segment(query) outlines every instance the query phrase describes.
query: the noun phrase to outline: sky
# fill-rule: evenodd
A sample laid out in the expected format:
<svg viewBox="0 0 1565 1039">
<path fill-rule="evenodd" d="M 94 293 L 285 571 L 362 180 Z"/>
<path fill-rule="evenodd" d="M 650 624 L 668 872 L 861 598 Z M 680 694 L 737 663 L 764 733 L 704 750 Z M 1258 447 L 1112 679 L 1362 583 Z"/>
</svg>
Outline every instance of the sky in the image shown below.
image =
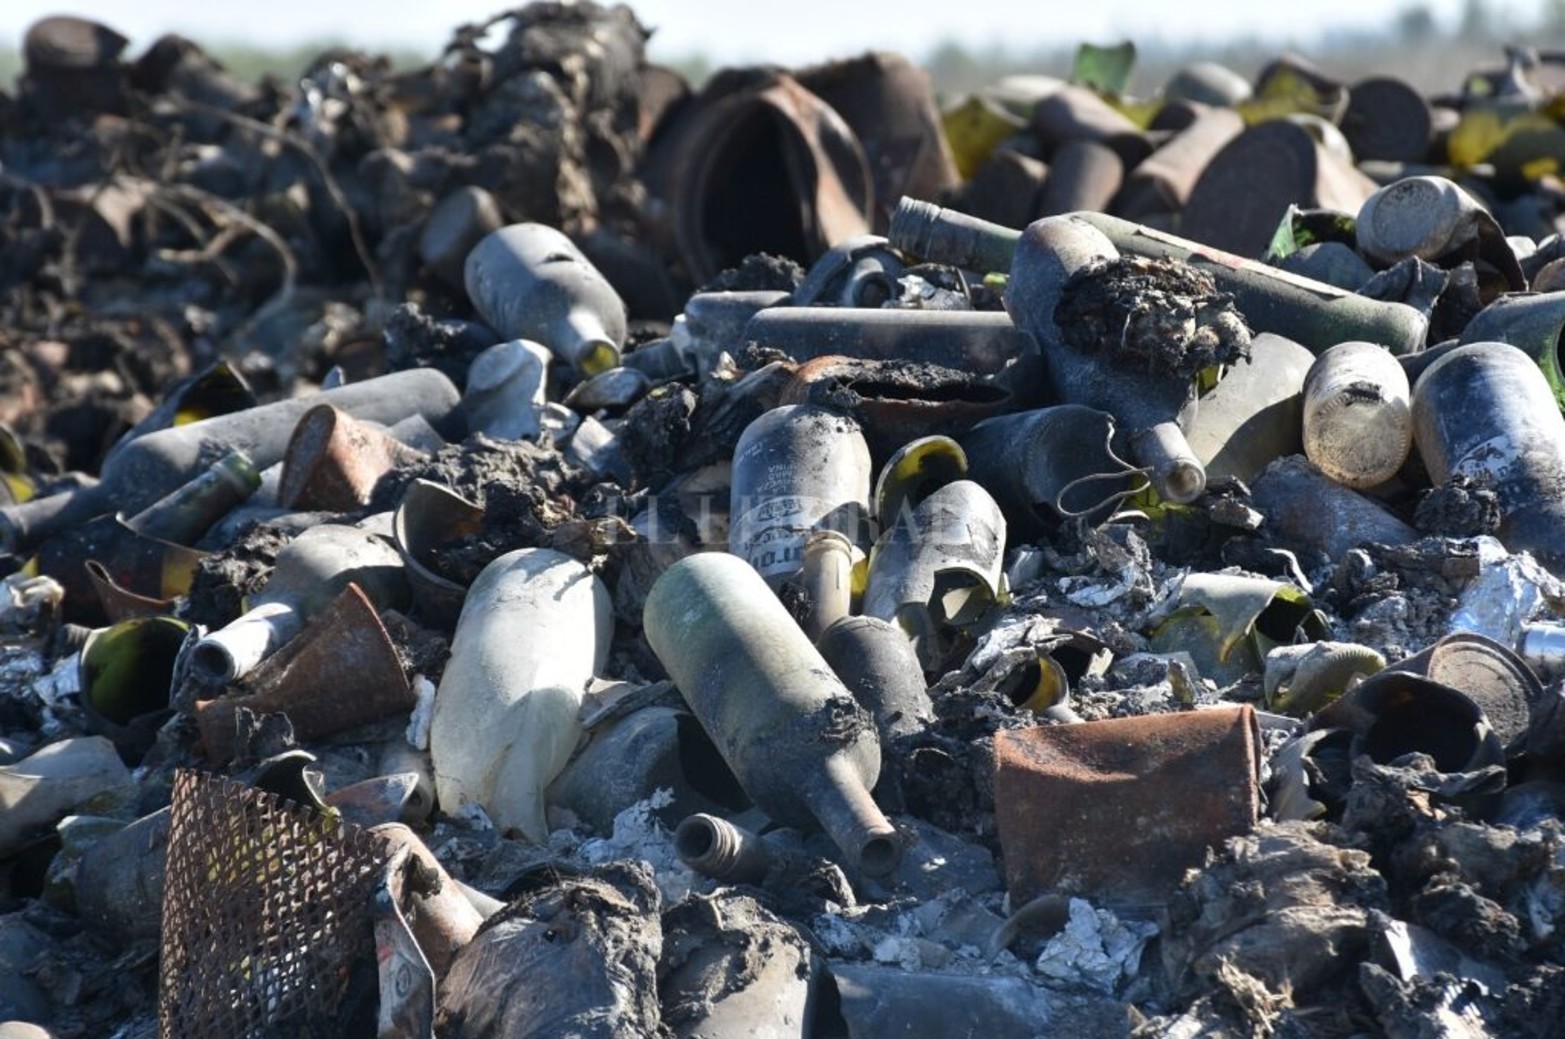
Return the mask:
<svg viewBox="0 0 1565 1039">
<path fill-rule="evenodd" d="M 852 54 L 870 48 L 899 51 L 918 58 L 939 42 L 950 39 L 976 49 L 997 43 L 1016 49 L 1089 40 L 1106 43 L 1128 38 L 1144 43 L 1156 38 L 1181 42 L 1255 35 L 1268 40 L 1312 41 L 1329 25 L 1372 27 L 1385 23 L 1404 4 L 1372 0 L 1317 0 L 1287 4 L 1250 0 L 1103 0 L 1067 4 L 1036 0 L 978 0 L 968 3 L 909 0 L 895 4 L 826 0 L 641 0 L 632 4 L 644 24 L 656 30 L 649 50 L 655 59 L 674 60 L 700 53 L 721 64 L 760 60 L 792 65 Z M 239 42 L 276 46 L 331 40 L 374 49 L 405 48 L 435 56 L 456 24 L 482 20 L 517 3 L 504 0 L 272 0 L 194 3 L 189 0 L 75 0 L 74 6 L 48 0 L 0 1 L 0 44 L 16 44 L 32 21 L 47 14 L 70 13 L 98 19 L 131 38 L 133 55 L 164 31 L 177 31 L 204 44 Z M 1442 25 L 1455 25 L 1466 0 L 1422 0 Z M 1519 13 L 1530 20 L 1538 0 L 1486 0 L 1492 11 Z"/>
</svg>

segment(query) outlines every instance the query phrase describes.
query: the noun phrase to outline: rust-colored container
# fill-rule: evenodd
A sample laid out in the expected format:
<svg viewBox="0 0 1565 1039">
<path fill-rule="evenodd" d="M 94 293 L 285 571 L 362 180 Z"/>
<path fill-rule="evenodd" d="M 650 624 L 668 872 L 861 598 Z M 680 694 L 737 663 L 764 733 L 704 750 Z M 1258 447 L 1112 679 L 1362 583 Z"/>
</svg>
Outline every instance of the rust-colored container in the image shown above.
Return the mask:
<svg viewBox="0 0 1565 1039">
<path fill-rule="evenodd" d="M 283 507 L 300 511 L 356 512 L 368 504 L 378 479 L 393 469 L 424 457 L 423 453 L 396 440 L 383 429 L 359 419 L 329 404 L 319 404 L 301 416 L 286 451 L 278 491 L 279 502 Z"/>
<path fill-rule="evenodd" d="M 1255 258 L 1264 251 L 1288 204 L 1353 212 L 1375 191 L 1374 183 L 1315 139 L 1304 126 L 1285 120 L 1272 120 L 1251 127 L 1233 139 L 1212 157 L 1191 190 L 1182 217 L 1181 234 L 1216 248 Z"/>
<path fill-rule="evenodd" d="M 395 647 L 368 596 L 351 582 L 304 630 L 258 666 L 248 677 L 240 696 L 197 702 L 195 715 L 204 750 L 210 761 L 225 762 L 235 754 L 237 708 L 246 707 L 258 714 L 286 712 L 297 737 L 308 741 L 413 708 L 416 698 L 404 672 Z"/>
<path fill-rule="evenodd" d="M 1252 707 L 1242 706 L 1003 731 L 996 735 L 996 820 L 1011 903 L 1018 906 L 1045 892 L 1156 902 L 1165 900 L 1187 869 L 1201 864 L 1206 848 L 1252 829 L 1259 815 L 1259 727 Z"/>
</svg>

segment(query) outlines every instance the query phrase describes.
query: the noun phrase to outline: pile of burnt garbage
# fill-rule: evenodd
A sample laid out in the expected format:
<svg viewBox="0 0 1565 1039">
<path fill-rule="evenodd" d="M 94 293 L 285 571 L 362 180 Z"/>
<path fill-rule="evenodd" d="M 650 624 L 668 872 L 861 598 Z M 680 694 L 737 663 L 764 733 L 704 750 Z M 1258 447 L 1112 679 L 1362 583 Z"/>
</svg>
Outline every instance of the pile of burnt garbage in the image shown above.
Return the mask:
<svg viewBox="0 0 1565 1039">
<path fill-rule="evenodd" d="M 356 52 L 325 53 L 294 84 L 239 82 L 188 39 L 163 37 L 134 59 L 112 28 L 62 16 L 31 27 L 15 96 L 0 96 L 0 539 L 0 1036 L 796 1037 L 985 1036 L 1545 1037 L 1565 1018 L 1565 239 L 1558 67 L 1524 48 L 1435 98 L 1383 77 L 1348 83 L 1290 56 L 1248 80 L 1216 65 L 1193 65 L 1145 98 L 1126 91 L 1133 50 L 1083 48 L 1072 81 L 1022 76 L 943 105 L 915 66 L 879 53 L 814 69 L 726 69 L 698 91 L 644 56 L 648 33 L 626 7 L 538 3 L 456 31 L 438 62 L 408 71 Z"/>
</svg>

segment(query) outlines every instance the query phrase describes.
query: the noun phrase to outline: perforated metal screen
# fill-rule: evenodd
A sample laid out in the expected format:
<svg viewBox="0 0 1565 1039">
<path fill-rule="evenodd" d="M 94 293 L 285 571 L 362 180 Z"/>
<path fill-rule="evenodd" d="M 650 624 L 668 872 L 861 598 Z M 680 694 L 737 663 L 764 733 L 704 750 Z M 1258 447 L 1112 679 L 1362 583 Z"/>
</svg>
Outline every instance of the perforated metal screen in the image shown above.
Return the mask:
<svg viewBox="0 0 1565 1039">
<path fill-rule="evenodd" d="M 174 784 L 163 915 L 159 1002 L 160 1036 L 170 1039 L 257 1039 L 268 1036 L 339 1036 L 348 1004 L 374 996 L 373 893 L 385 854 L 383 846 L 360 829 L 229 779 L 181 770 Z"/>
</svg>

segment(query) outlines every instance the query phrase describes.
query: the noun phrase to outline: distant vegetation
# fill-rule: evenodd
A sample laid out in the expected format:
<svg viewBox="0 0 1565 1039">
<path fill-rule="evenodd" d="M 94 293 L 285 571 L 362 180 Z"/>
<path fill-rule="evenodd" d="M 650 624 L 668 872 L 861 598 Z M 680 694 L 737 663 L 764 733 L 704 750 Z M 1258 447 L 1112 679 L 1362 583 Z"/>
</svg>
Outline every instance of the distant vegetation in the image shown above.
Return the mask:
<svg viewBox="0 0 1565 1039">
<path fill-rule="evenodd" d="M 318 42 L 300 45 L 286 49 L 269 49 L 239 44 L 220 45 L 211 48 L 215 57 L 237 76 L 255 82 L 268 73 L 286 80 L 299 76 L 322 52 L 345 45 L 339 42 Z M 384 52 L 395 67 L 410 68 L 428 62 L 437 55 L 407 49 Z"/>
<path fill-rule="evenodd" d="M 1505 44 L 1523 44 L 1546 50 L 1565 47 L 1565 0 L 1543 0 L 1532 19 L 1507 18 L 1487 0 L 1467 0 L 1460 18 L 1443 25 L 1426 5 L 1415 3 L 1401 7 L 1377 30 L 1335 30 L 1324 24 L 1314 38 L 1288 41 L 1236 38 L 1206 42 L 1172 44 L 1152 39 L 1137 39 L 1138 61 L 1132 91 L 1143 96 L 1153 94 L 1179 67 L 1194 61 L 1217 61 L 1249 77 L 1286 49 L 1301 54 L 1347 83 L 1372 74 L 1401 77 L 1428 94 L 1458 90 L 1469 69 L 1503 64 Z M 999 44 L 976 52 L 951 43 L 938 47 L 923 61 L 943 96 L 969 93 L 1002 76 L 1017 73 L 1041 73 L 1063 77 L 1069 74 L 1077 41 L 1062 42 L 1025 53 Z M 1119 41 L 1093 40 L 1104 45 Z"/>
<path fill-rule="evenodd" d="M 1180 66 L 1195 60 L 1219 61 L 1248 76 L 1285 49 L 1302 54 L 1347 82 L 1372 74 L 1395 75 L 1430 93 L 1457 91 L 1467 70 L 1501 63 L 1505 43 L 1529 44 L 1542 50 L 1565 49 L 1565 0 L 1541 0 L 1530 19 L 1508 17 L 1489 0 L 1467 0 L 1459 18 L 1443 24 L 1424 3 L 1412 3 L 1395 10 L 1380 29 L 1347 31 L 1324 26 L 1312 38 L 1292 40 L 1245 38 L 1174 44 L 1154 39 L 1138 39 L 1139 61 L 1132 89 L 1141 96 L 1151 94 Z M 1023 72 L 1068 76 L 1077 41 L 1061 41 L 1028 50 L 1001 43 L 975 50 L 950 42 L 920 57 L 943 97 L 951 97 L 972 91 L 1004 75 Z M 316 42 L 279 50 L 200 39 L 217 58 L 238 75 L 253 80 L 269 73 L 291 80 L 333 42 Z M 722 64 L 722 55 L 660 56 L 697 84 Z M 0 48 L 0 87 L 10 88 L 20 68 L 20 57 L 13 43 Z M 411 68 L 435 56 L 404 49 L 390 53 L 394 65 Z"/>
<path fill-rule="evenodd" d="M 274 75 L 284 80 L 290 80 L 300 75 L 316 57 L 327 50 L 346 45 L 339 42 L 327 41 L 304 43 L 289 48 L 264 48 L 245 44 L 216 42 L 196 40 L 234 74 L 249 81 L 258 81 L 266 75 Z M 21 55 L 16 45 L 0 46 L 0 86 L 9 91 L 22 67 Z M 377 52 L 386 54 L 397 67 L 415 67 L 436 57 L 434 53 L 422 53 L 409 49 Z M 127 56 L 133 61 L 149 41 L 138 41 L 138 46 L 129 51 Z"/>
</svg>

